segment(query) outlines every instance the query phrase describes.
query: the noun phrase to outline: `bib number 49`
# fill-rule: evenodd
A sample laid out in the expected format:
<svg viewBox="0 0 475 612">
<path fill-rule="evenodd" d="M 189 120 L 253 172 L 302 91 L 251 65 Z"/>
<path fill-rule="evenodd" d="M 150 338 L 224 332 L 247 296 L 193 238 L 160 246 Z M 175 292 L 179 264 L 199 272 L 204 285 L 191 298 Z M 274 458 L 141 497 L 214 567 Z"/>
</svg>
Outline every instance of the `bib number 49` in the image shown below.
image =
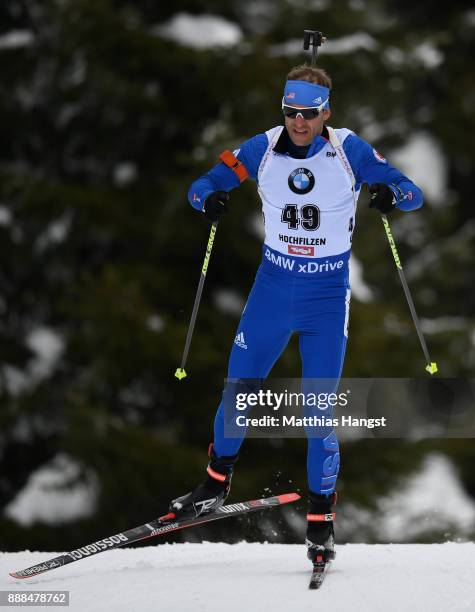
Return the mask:
<svg viewBox="0 0 475 612">
<path fill-rule="evenodd" d="M 286 204 L 284 209 L 282 211 L 281 220 L 283 223 L 287 223 L 289 229 L 297 229 L 300 224 L 303 229 L 310 231 L 318 229 L 320 222 L 320 211 L 318 207 L 310 204 L 302 206 L 299 211 L 297 204 Z"/>
</svg>

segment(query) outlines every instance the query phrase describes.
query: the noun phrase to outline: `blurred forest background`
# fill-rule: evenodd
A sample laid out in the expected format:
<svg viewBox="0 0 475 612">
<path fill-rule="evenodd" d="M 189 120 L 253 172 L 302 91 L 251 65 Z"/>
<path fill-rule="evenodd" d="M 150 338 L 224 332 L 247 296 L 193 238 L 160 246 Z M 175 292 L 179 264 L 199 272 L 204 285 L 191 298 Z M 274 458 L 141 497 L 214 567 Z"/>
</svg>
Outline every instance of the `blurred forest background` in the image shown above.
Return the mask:
<svg viewBox="0 0 475 612">
<path fill-rule="evenodd" d="M 475 366 L 473 166 L 475 139 L 474 37 L 475 11 L 469 1 L 415 3 L 408 0 L 203 0 L 164 2 L 149 0 L 3 0 L 0 6 L 0 549 L 68 550 L 166 513 L 170 498 L 184 493 L 202 479 L 212 424 L 236 327 L 261 257 L 260 207 L 254 183 L 232 192 L 232 212 L 219 227 L 187 367 L 190 376 L 180 383 L 173 374 L 180 361 L 210 225 L 185 201 L 189 183 L 215 163 L 220 152 L 281 122 L 280 102 L 286 72 L 306 59 L 301 44 L 303 29 L 321 29 L 329 40 L 319 51 L 319 64 L 334 77 L 331 126 L 352 128 L 424 188 L 425 208 L 410 214 L 395 213 L 390 221 L 433 359 L 444 377 L 471 378 Z M 363 440 L 342 443 L 338 541 L 439 541 L 475 537 L 475 447 L 473 439 Z M 424 361 L 379 217 L 367 208 L 367 190 L 361 196 L 353 246 L 350 336 L 344 372 L 345 377 L 425 377 Z M 248 440 L 243 447 L 230 501 L 293 490 L 306 491 L 305 440 Z M 192 530 L 167 539 L 304 541 L 303 504 L 275 514 Z M 301 374 L 297 344 L 294 338 L 271 375 L 289 377 Z"/>
</svg>

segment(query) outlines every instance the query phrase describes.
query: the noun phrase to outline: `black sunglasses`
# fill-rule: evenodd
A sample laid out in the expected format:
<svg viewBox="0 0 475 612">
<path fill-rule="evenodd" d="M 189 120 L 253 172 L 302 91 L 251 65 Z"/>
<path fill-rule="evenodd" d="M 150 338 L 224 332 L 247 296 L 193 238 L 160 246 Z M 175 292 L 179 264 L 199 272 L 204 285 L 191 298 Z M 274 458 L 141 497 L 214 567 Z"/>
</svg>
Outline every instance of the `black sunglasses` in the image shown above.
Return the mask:
<svg viewBox="0 0 475 612">
<path fill-rule="evenodd" d="M 304 120 L 310 120 L 318 117 L 320 112 L 319 108 L 305 108 L 299 109 L 291 106 L 283 105 L 282 104 L 282 108 L 284 116 L 294 119 L 300 114 Z"/>
</svg>

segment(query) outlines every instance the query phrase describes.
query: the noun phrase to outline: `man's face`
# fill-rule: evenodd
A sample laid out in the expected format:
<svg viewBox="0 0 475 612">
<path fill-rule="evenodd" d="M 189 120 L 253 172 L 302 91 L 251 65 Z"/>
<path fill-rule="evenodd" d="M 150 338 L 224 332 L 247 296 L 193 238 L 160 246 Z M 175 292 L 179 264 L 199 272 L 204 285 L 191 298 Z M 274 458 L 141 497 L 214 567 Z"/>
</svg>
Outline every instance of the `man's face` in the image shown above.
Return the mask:
<svg viewBox="0 0 475 612">
<path fill-rule="evenodd" d="M 331 110 L 322 110 L 317 117 L 307 120 L 298 115 L 294 118 L 285 116 L 285 126 L 292 141 L 297 146 L 306 146 L 311 144 L 314 138 L 322 133 L 324 123 L 331 115 Z M 301 105 L 291 105 L 296 108 L 309 108 Z"/>
</svg>

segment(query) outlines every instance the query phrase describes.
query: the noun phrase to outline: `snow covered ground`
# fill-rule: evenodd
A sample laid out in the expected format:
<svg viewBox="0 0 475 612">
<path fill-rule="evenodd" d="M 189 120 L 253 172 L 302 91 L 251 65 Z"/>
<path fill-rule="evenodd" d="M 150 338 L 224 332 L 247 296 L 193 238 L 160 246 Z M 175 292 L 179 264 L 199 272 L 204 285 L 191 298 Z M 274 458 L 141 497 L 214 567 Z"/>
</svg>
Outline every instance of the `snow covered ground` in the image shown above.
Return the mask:
<svg viewBox="0 0 475 612">
<path fill-rule="evenodd" d="M 109 551 L 25 581 L 19 581 L 9 577 L 8 572 L 14 569 L 22 569 L 55 556 L 58 553 L 0 553 L 0 590 L 28 591 L 49 590 L 68 590 L 70 594 L 70 610 L 85 612 L 105 611 L 118 612 L 180 611 L 189 612 L 238 612 L 328 610 L 335 612 L 396 612 L 417 610 L 421 612 L 454 612 L 475 610 L 475 543 L 465 543 L 386 545 L 347 544 L 338 546 L 337 557 L 320 591 L 309 591 L 307 587 L 311 566 L 306 559 L 303 545 L 244 543 L 233 545 L 218 543 L 193 544 L 187 543 Z"/>
</svg>

